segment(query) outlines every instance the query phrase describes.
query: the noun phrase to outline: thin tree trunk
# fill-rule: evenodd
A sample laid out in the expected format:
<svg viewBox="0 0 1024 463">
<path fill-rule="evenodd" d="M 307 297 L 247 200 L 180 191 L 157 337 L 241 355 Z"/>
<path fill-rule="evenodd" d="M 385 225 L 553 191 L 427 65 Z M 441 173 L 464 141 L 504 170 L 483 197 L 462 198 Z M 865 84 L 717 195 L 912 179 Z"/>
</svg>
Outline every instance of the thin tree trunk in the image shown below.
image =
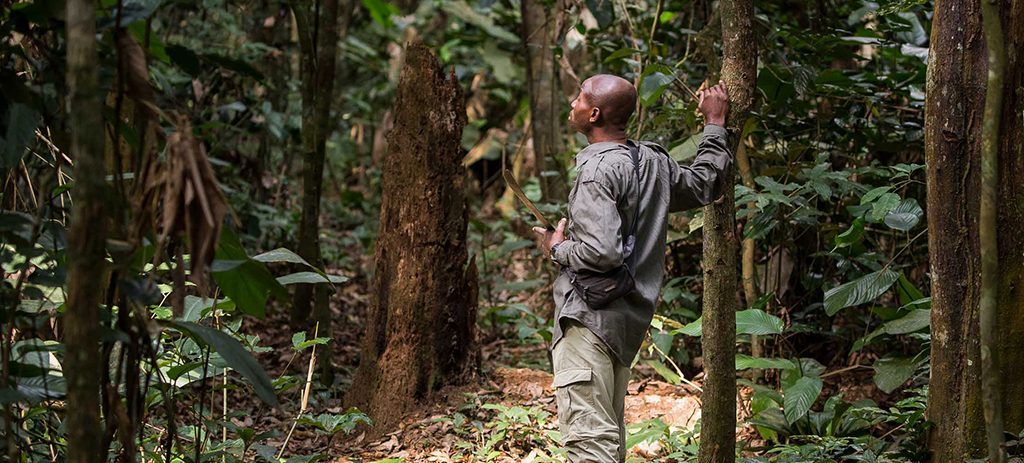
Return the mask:
<svg viewBox="0 0 1024 463">
<path fill-rule="evenodd" d="M 736 431 L 736 379 L 735 364 L 736 344 L 735 315 L 738 305 L 737 258 L 738 244 L 736 235 L 734 193 L 730 183 L 720 200 L 704 208 L 704 244 L 702 265 L 704 269 L 703 322 L 702 350 L 704 358 L 705 380 L 702 396 L 702 425 L 698 461 L 702 463 L 727 463 L 735 461 Z M 728 118 L 728 123 L 735 134 L 741 129 L 752 108 L 755 96 L 754 89 L 756 82 L 756 44 L 753 27 L 754 10 L 752 0 L 723 0 L 720 4 L 720 11 L 723 46 L 722 77 L 729 91 L 731 109 Z M 735 153 L 741 140 L 735 135 L 729 143 Z M 732 170 L 725 174 L 732 179 Z"/>
<path fill-rule="evenodd" d="M 934 463 L 958 462 L 984 456 L 984 422 L 979 391 L 981 372 L 978 323 L 979 285 L 977 276 L 980 272 L 978 226 L 974 212 L 979 208 L 980 178 L 978 169 L 981 145 L 978 135 L 984 99 L 985 59 L 986 55 L 982 38 L 978 0 L 937 0 L 933 17 L 926 89 L 925 130 L 925 148 L 927 171 L 927 209 L 932 306 L 931 313 L 932 344 L 927 417 L 936 424 L 929 432 L 929 445 Z"/>
<path fill-rule="evenodd" d="M 1004 50 L 1002 27 L 999 15 L 999 0 L 981 0 L 984 32 L 988 57 L 987 86 L 982 126 L 981 181 L 981 194 L 979 212 L 979 231 L 981 270 L 980 313 L 980 329 L 983 407 L 985 420 L 989 463 L 1004 463 L 1006 459 L 1005 450 L 1001 447 L 1004 442 L 1000 379 L 998 352 L 995 348 L 998 312 L 999 261 L 997 239 L 998 185 L 999 137 L 1000 121 L 1002 114 Z"/>
<path fill-rule="evenodd" d="M 104 149 L 103 110 L 98 87 L 98 61 L 95 38 L 96 2 L 92 0 L 67 0 L 67 78 L 70 94 L 69 116 L 71 133 L 70 152 L 75 162 L 75 204 L 69 235 L 69 257 L 67 310 L 65 314 L 64 339 L 66 350 L 64 373 L 67 381 L 67 409 L 65 425 L 68 431 L 68 462 L 77 463 L 105 461 L 106 451 L 100 447 L 102 429 L 99 416 L 100 368 L 98 307 L 101 300 L 102 285 L 96 285 L 105 270 L 105 242 L 107 231 Z"/>
<path fill-rule="evenodd" d="M 466 117 L 461 88 L 453 75 L 447 77 L 435 57 L 424 45 L 417 43 L 408 47 L 394 106 L 394 128 L 388 133 L 389 154 L 385 157 L 382 176 L 382 200 L 374 279 L 372 284 L 373 304 L 368 321 L 360 364 L 345 402 L 367 411 L 375 423 L 375 433 L 389 431 L 411 409 L 445 385 L 461 383 L 474 372 L 478 362 L 475 343 L 476 299 L 476 270 L 472 261 L 467 265 L 466 232 L 467 220 L 460 140 Z"/>
<path fill-rule="evenodd" d="M 741 279 L 747 308 L 753 306 L 759 297 L 755 279 L 755 256 L 756 246 L 753 238 L 743 238 L 741 245 Z M 741 138 L 736 147 L 735 154 L 737 169 L 743 185 L 752 189 L 756 188 L 750 160 L 747 154 L 745 142 Z M 756 335 L 751 335 L 750 339 L 751 345 L 751 356 L 758 357 L 763 357 L 762 340 Z M 760 370 L 751 370 L 751 377 L 756 378 L 761 376 Z M 746 207 L 751 211 L 755 210 L 755 204 L 751 201 Z M 748 216 L 747 221 L 752 220 L 753 216 Z M 741 126 L 746 122 L 742 120 Z"/>
<path fill-rule="evenodd" d="M 1020 367 L 1024 362 L 1024 349 L 1021 341 L 1024 337 L 1024 253 L 1020 252 L 1024 247 L 1024 210 L 1024 0 L 1003 0 L 1002 11 L 1005 51 L 1003 103 L 999 145 L 999 207 L 997 227 L 1000 262 L 998 289 L 998 332 L 996 338 L 997 370 L 1002 375 L 1001 386 L 1002 411 L 1006 431 L 1015 435 L 1024 430 L 1024 370 Z"/>
<path fill-rule="evenodd" d="M 521 4 L 523 41 L 527 58 L 527 74 L 531 114 L 532 139 L 535 156 L 534 166 L 540 179 L 544 201 L 563 201 L 567 195 L 566 187 L 567 183 L 563 166 L 559 161 L 558 156 L 562 151 L 561 110 L 562 106 L 556 70 L 554 48 L 556 40 L 554 13 L 544 5 L 543 0 L 523 0 Z M 552 170 L 558 175 L 544 175 Z"/>
<path fill-rule="evenodd" d="M 329 125 L 337 56 L 339 0 L 308 0 L 293 6 L 302 57 L 302 92 L 303 197 L 299 233 L 298 254 L 318 268 L 323 268 L 319 238 L 319 227 L 326 140 L 331 131 Z M 296 289 L 292 310 L 292 323 L 303 322 L 308 316 L 313 305 L 315 318 L 320 323 L 320 331 L 331 333 L 329 307 L 330 285 L 299 284 Z M 325 374 L 324 383 L 331 383 L 331 356 L 329 351 L 324 353 L 320 370 Z"/>
</svg>

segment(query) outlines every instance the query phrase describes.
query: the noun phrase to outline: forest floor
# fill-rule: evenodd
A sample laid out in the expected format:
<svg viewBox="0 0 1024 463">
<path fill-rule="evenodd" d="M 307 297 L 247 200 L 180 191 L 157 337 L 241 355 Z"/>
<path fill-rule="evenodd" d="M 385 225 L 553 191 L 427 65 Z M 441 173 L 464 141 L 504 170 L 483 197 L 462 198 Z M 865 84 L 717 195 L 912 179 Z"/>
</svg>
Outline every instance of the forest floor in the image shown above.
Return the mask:
<svg viewBox="0 0 1024 463">
<path fill-rule="evenodd" d="M 548 355 L 545 345 L 498 338 L 481 345 L 482 372 L 474 383 L 445 389 L 404 421 L 397 430 L 372 439 L 363 429 L 329 435 L 307 423 L 299 422 L 290 438 L 286 437 L 299 415 L 302 387 L 309 365 L 309 349 L 297 353 L 292 347 L 292 330 L 285 310 L 272 310 L 264 320 L 248 319 L 241 331 L 260 336 L 260 345 L 271 349 L 258 354 L 258 360 L 273 379 L 292 375 L 297 385 L 281 395 L 281 408 L 270 409 L 243 388 L 229 388 L 228 418 L 235 426 L 269 434 L 264 442 L 250 446 L 248 455 L 256 453 L 267 455 L 278 451 L 286 442 L 284 458 L 321 454 L 319 461 L 364 463 L 437 462 L 562 462 L 558 447 L 557 420 Z M 626 422 L 632 436 L 645 432 L 665 433 L 668 428 L 681 446 L 694 442 L 687 437 L 700 417 L 700 393 L 694 387 L 664 383 L 648 366 L 636 366 L 626 399 Z M 339 289 L 332 303 L 334 321 L 330 335 L 335 350 L 332 356 L 336 379 L 334 388 L 315 387 L 311 394 L 305 417 L 345 414 L 342 399 L 357 365 L 364 316 L 369 306 L 366 281 L 358 277 Z M 628 461 L 650 461 L 665 451 L 655 438 L 647 442 L 632 443 Z M 750 390 L 741 386 L 737 400 L 738 424 L 748 415 Z M 747 447 L 763 444 L 752 427 L 743 425 L 736 432 Z M 845 375 L 842 380 L 854 385 L 865 380 Z"/>
</svg>

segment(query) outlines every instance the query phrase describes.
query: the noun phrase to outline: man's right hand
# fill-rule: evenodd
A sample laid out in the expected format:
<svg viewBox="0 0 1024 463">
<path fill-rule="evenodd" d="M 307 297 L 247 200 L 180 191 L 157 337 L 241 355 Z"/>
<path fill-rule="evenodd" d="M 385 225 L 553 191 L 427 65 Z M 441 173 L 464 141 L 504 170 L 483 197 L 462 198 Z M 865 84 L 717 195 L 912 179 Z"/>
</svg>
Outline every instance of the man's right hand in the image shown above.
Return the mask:
<svg viewBox="0 0 1024 463">
<path fill-rule="evenodd" d="M 698 110 L 704 115 L 705 123 L 725 127 L 725 122 L 729 107 L 728 98 L 728 92 L 724 82 L 720 81 L 719 84 L 713 87 L 699 91 L 697 95 L 699 99 Z"/>
</svg>

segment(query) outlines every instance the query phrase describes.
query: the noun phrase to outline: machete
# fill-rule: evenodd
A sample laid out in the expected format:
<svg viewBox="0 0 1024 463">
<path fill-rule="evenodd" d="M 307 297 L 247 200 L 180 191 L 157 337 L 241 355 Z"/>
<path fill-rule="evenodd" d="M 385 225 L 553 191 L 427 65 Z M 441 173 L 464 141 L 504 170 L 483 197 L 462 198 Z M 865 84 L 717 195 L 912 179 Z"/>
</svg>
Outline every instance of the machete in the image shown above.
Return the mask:
<svg viewBox="0 0 1024 463">
<path fill-rule="evenodd" d="M 515 179 L 511 171 L 507 169 L 504 169 L 503 176 L 507 184 L 512 190 L 515 196 L 525 205 L 538 221 L 549 230 L 554 230 L 554 226 L 545 218 L 537 207 L 528 199 Z"/>
</svg>

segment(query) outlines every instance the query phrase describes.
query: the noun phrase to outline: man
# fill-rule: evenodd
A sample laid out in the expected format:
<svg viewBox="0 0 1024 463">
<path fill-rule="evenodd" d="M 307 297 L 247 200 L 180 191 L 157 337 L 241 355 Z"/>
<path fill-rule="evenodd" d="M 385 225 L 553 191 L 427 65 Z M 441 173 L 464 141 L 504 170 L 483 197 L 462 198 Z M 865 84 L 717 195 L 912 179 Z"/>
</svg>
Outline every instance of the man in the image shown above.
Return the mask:
<svg viewBox="0 0 1024 463">
<path fill-rule="evenodd" d="M 723 83 L 699 93 L 699 108 L 707 124 L 693 164 L 688 167 L 678 165 L 661 146 L 646 142 L 639 145 L 639 174 L 635 169 L 625 128 L 638 100 L 636 90 L 627 80 L 611 75 L 596 75 L 586 80 L 571 105 L 569 125 L 587 137 L 590 144 L 576 155 L 578 176 L 569 196 L 567 218 L 562 218 L 552 232 L 539 227 L 533 229 L 541 236 L 545 252 L 562 270 L 553 287 L 556 306 L 552 354 L 559 426 L 570 463 L 607 463 L 625 461 L 624 399 L 632 361 L 637 353 L 651 321 L 660 292 L 664 270 L 667 213 L 699 207 L 716 200 L 731 183 L 725 175 L 731 162 L 724 125 L 728 109 L 727 92 Z M 634 272 L 635 290 L 597 310 L 590 308 L 572 288 L 572 274 L 579 271 L 606 272 L 620 267 L 626 261 Z M 627 240 L 636 215 L 635 240 Z"/>
</svg>

